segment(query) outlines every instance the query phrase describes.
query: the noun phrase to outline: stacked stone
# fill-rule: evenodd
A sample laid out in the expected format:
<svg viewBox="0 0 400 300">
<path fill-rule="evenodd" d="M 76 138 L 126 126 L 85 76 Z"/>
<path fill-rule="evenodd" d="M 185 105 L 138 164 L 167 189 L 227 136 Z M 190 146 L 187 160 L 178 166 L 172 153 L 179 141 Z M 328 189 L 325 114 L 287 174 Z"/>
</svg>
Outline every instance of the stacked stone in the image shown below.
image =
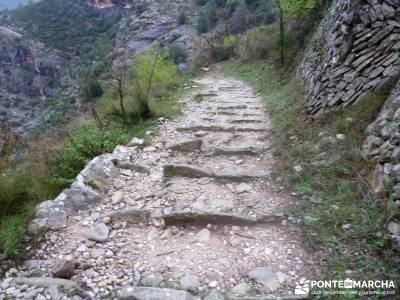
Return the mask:
<svg viewBox="0 0 400 300">
<path fill-rule="evenodd" d="M 400 60 L 399 56 L 400 44 L 400 0 L 338 0 L 332 8 L 330 17 L 321 25 L 315 36 L 315 45 L 309 49 L 304 58 L 300 70 L 305 80 L 307 93 L 307 105 L 311 113 L 317 113 L 328 109 L 333 106 L 339 106 L 344 107 L 356 102 L 359 97 L 383 84 L 388 79 L 394 77 L 400 73 Z"/>
<path fill-rule="evenodd" d="M 390 195 L 395 202 L 395 206 L 400 207 L 400 82 L 399 82 L 386 102 L 379 116 L 368 128 L 368 132 L 369 136 L 364 144 L 364 152 L 368 154 L 376 163 L 375 170 L 370 179 L 373 190 L 378 197 L 386 198 Z M 400 224 L 392 221 L 388 225 L 388 229 L 393 235 L 400 245 Z M 385 182 L 394 182 L 394 187 L 392 191 L 387 190 Z"/>
</svg>

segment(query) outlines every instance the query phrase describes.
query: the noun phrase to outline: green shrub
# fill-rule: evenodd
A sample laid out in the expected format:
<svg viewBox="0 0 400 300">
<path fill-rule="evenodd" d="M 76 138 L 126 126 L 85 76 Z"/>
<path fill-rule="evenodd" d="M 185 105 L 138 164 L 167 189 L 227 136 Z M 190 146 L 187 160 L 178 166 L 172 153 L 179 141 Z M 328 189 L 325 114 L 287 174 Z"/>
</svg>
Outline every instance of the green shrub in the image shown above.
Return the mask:
<svg viewBox="0 0 400 300">
<path fill-rule="evenodd" d="M 151 108 L 150 103 L 153 100 L 160 100 L 169 98 L 172 91 L 175 91 L 181 80 L 177 71 L 176 65 L 169 59 L 170 55 L 168 51 L 164 51 L 156 48 L 153 48 L 148 51 L 139 56 L 139 57 L 133 71 L 134 74 L 132 83 L 130 89 L 133 96 L 132 110 L 134 116 L 138 116 L 141 118 L 149 118 L 155 115 Z"/>
<path fill-rule="evenodd" d="M 187 55 L 186 50 L 182 47 L 178 45 L 171 45 L 169 49 L 169 55 L 172 61 L 177 65 L 178 65 L 181 63 L 185 63 L 187 59 Z"/>
<path fill-rule="evenodd" d="M 63 149 L 55 156 L 54 167 L 52 173 L 52 180 L 57 186 L 66 187 L 72 183 L 77 175 L 91 159 L 99 155 L 112 152 L 117 145 L 127 143 L 129 140 L 129 136 L 125 130 L 120 127 L 115 125 L 111 125 L 101 131 L 96 125 L 86 125 L 74 132 L 67 142 L 64 149 Z"/>
<path fill-rule="evenodd" d="M 198 33 L 205 33 L 209 31 L 214 28 L 217 23 L 218 19 L 217 14 L 217 5 L 213 2 L 209 2 L 204 8 L 199 17 L 197 21 L 197 23 L 196 28 Z"/>
<path fill-rule="evenodd" d="M 135 9 L 135 12 L 136 16 L 139 16 L 143 14 L 147 9 L 147 4 L 145 3 L 141 3 L 137 5 Z"/>
<path fill-rule="evenodd" d="M 58 191 L 48 180 L 47 174 L 46 170 L 42 170 L 40 165 L 35 163 L 27 163 L 17 167 L 16 169 L 9 171 L 6 175 L 2 176 L 0 183 L 0 220 L 5 217 L 12 214 L 23 213 L 33 203 L 48 198 Z"/>
<path fill-rule="evenodd" d="M 185 13 L 183 11 L 181 12 L 180 12 L 177 18 L 177 22 L 179 25 L 183 25 L 187 24 L 188 19 Z"/>
<path fill-rule="evenodd" d="M 22 246 L 23 239 L 26 233 L 27 218 L 20 216 L 10 216 L 2 219 L 0 226 L 0 244 L 3 254 L 8 257 L 15 258 L 17 254 L 20 250 Z"/>
<path fill-rule="evenodd" d="M 91 101 L 93 99 L 98 98 L 102 96 L 104 92 L 102 87 L 99 81 L 95 80 L 92 80 L 84 86 L 84 91 L 87 101 Z"/>
</svg>

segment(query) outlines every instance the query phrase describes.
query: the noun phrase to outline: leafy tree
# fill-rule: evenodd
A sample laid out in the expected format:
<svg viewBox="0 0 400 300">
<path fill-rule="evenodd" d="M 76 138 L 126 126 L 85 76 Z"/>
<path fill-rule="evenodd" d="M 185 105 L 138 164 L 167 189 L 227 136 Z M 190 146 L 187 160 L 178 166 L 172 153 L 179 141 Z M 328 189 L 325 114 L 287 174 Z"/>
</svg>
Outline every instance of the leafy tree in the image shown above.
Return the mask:
<svg viewBox="0 0 400 300">
<path fill-rule="evenodd" d="M 217 4 L 213 1 L 209 1 L 211 2 L 208 2 L 204 9 L 201 13 L 198 19 L 197 25 L 197 29 L 198 33 L 205 33 L 209 31 L 213 28 L 214 28 L 218 20 L 217 11 Z"/>
<path fill-rule="evenodd" d="M 285 60 L 285 18 L 293 18 L 293 19 L 302 17 L 307 16 L 312 12 L 321 7 L 325 4 L 325 0 L 275 0 L 276 2 L 279 18 L 279 23 L 280 39 L 279 37 L 280 56 L 281 64 L 284 64 Z"/>
<path fill-rule="evenodd" d="M 324 4 L 325 1 L 317 0 L 278 0 L 283 11 L 288 17 L 297 18 L 310 13 L 310 11 L 314 10 Z"/>
<path fill-rule="evenodd" d="M 230 30 L 234 33 L 240 33 L 246 30 L 248 26 L 248 17 L 250 12 L 249 12 L 247 4 L 245 0 L 241 0 L 237 6 L 230 20 Z"/>
</svg>

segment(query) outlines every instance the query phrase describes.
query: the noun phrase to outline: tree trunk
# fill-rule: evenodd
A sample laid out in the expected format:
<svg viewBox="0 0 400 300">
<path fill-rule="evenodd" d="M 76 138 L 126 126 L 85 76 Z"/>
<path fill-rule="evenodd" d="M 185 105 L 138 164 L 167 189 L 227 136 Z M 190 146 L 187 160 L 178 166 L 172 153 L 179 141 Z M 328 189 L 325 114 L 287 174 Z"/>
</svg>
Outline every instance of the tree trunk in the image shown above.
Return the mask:
<svg viewBox="0 0 400 300">
<path fill-rule="evenodd" d="M 284 15 L 282 7 L 280 1 L 278 0 L 277 3 L 279 11 L 279 38 L 280 58 L 280 62 L 282 66 L 284 65 L 285 61 L 285 40 Z"/>
<path fill-rule="evenodd" d="M 123 80 L 122 77 L 119 81 L 118 79 L 118 89 L 119 99 L 121 111 L 122 116 L 124 124 L 126 121 L 126 116 L 124 102 L 123 84 Z"/>
</svg>

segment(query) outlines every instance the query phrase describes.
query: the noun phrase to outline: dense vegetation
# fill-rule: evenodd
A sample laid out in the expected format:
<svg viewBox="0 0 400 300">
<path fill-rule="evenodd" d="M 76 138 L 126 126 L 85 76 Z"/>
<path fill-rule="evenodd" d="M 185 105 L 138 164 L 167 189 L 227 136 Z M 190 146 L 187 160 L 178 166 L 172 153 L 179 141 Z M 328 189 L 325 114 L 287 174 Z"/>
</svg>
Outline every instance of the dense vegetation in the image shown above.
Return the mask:
<svg viewBox="0 0 400 300">
<path fill-rule="evenodd" d="M 13 22 L 19 25 L 34 38 L 42 42 L 51 47 L 67 52 L 78 54 L 86 52 L 85 47 L 96 41 L 100 35 L 109 31 L 120 17 L 119 13 L 113 13 L 94 9 L 86 5 L 84 0 L 73 1 L 71 0 L 43 0 L 36 4 L 28 5 L 14 11 L 10 12 Z"/>
</svg>

